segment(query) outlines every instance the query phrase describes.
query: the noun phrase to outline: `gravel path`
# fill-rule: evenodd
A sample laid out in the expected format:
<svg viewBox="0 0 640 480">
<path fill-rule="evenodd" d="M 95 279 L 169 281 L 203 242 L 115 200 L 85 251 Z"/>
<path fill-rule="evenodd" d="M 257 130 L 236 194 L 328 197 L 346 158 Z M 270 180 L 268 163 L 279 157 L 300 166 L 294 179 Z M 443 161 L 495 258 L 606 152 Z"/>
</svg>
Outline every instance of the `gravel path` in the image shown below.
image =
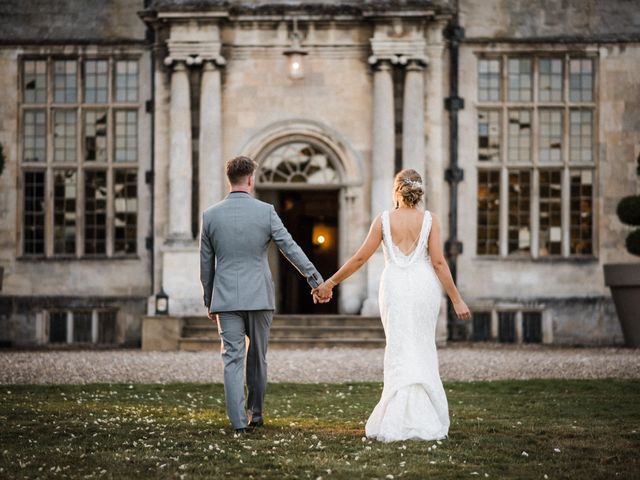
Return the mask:
<svg viewBox="0 0 640 480">
<path fill-rule="evenodd" d="M 222 360 L 217 352 L 144 352 L 136 350 L 93 350 L 85 351 L 0 351 L 0 384 L 48 383 L 77 384 L 109 382 L 120 383 L 222 382 Z M 563 348 L 543 346 L 525 346 L 481 345 L 447 346 L 439 350 L 440 370 L 443 380 L 479 380 L 553 378 L 640 378 L 640 350 L 617 348 Z M 268 355 L 270 381 L 311 383 L 322 382 L 381 381 L 384 350 L 380 349 L 317 349 L 313 350 L 271 350 Z"/>
</svg>

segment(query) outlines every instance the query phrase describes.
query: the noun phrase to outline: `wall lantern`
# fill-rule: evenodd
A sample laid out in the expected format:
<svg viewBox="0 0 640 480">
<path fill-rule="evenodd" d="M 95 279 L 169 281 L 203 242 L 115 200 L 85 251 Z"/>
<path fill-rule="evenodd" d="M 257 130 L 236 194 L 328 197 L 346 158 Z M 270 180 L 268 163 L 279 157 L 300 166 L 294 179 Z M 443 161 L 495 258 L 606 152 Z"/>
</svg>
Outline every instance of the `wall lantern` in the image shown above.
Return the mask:
<svg viewBox="0 0 640 480">
<path fill-rule="evenodd" d="M 169 307 L 169 300 L 168 296 L 164 291 L 161 286 L 161 291 L 156 294 L 155 303 L 155 311 L 156 315 L 167 315 L 169 310 L 168 305 Z"/>
<path fill-rule="evenodd" d="M 293 80 L 303 79 L 304 75 L 304 67 L 303 58 L 308 52 L 301 47 L 301 35 L 297 27 L 297 18 L 294 17 L 293 22 L 293 30 L 291 37 L 292 42 L 290 48 L 284 51 L 284 55 L 288 56 L 288 69 L 289 77 Z"/>
</svg>

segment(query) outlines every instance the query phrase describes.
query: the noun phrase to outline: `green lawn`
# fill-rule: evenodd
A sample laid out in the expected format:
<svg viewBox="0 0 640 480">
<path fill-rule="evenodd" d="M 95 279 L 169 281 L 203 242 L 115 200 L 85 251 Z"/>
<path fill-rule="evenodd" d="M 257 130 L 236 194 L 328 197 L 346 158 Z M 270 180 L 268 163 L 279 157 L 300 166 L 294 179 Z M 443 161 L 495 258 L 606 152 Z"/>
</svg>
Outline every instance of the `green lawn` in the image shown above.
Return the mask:
<svg viewBox="0 0 640 480">
<path fill-rule="evenodd" d="M 164 385 L 0 386 L 0 478 L 280 478 L 429 478 L 433 479 L 482 478 L 550 479 L 565 478 L 585 479 L 640 478 L 640 381 L 597 380 L 557 381 L 507 381 L 446 384 L 452 419 L 450 439 L 440 442 L 402 442 L 384 444 L 363 439 L 364 424 L 380 393 L 380 384 L 270 384 L 267 395 L 266 427 L 245 437 L 235 438 L 226 422 L 221 385 L 183 384 Z"/>
</svg>

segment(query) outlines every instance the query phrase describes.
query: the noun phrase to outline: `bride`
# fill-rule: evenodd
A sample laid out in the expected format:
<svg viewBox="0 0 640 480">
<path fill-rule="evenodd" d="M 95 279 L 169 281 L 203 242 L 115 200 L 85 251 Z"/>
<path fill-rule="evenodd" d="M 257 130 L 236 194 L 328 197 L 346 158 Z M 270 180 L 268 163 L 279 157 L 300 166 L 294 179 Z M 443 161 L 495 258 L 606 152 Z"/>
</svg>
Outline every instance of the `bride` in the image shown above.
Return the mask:
<svg viewBox="0 0 640 480">
<path fill-rule="evenodd" d="M 424 192 L 420 175 L 415 170 L 407 169 L 397 173 L 394 182 L 394 197 L 396 208 L 391 212 L 385 211 L 373 221 L 368 235 L 361 247 L 341 268 L 314 291 L 320 298 L 330 298 L 334 287 L 362 267 L 382 242 L 385 260 L 385 268 L 381 276 L 379 292 L 379 303 L 386 340 L 384 363 L 384 386 L 381 398 L 368 419 L 365 429 L 367 437 L 374 438 L 385 442 L 411 439 L 430 440 L 446 438 L 449 426 L 448 403 L 439 374 L 435 338 L 435 332 L 443 287 L 451 300 L 457 317 L 468 321 L 470 312 L 454 283 L 440 245 L 440 227 L 437 218 L 428 211 L 422 212 L 418 207 Z"/>
</svg>

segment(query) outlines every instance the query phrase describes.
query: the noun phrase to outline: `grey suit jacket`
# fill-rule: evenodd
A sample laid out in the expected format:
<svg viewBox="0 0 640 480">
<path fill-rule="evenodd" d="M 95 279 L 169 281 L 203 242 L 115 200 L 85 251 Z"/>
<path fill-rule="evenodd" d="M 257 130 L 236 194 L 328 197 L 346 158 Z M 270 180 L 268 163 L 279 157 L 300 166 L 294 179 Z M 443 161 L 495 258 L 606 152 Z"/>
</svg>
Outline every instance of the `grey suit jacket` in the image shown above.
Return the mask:
<svg viewBox="0 0 640 480">
<path fill-rule="evenodd" d="M 203 214 L 200 243 L 200 273 L 204 296 L 204 305 L 212 312 L 259 310 L 275 310 L 274 287 L 268 261 L 268 248 L 270 241 L 274 241 L 279 249 L 306 279 L 312 289 L 322 284 L 322 278 L 308 258 L 287 231 L 272 205 L 262 202 L 243 192 L 231 192 L 224 200 L 207 209 Z"/>
</svg>

